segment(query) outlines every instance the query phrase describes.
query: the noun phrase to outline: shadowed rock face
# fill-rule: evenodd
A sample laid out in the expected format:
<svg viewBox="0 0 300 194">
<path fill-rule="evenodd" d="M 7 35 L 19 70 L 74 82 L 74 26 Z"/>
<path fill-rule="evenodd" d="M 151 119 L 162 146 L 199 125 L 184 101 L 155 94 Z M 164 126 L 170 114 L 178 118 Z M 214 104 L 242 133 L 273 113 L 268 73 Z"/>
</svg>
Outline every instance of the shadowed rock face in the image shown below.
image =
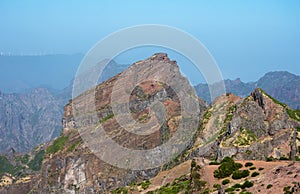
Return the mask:
<svg viewBox="0 0 300 194">
<path fill-rule="evenodd" d="M 257 102 L 260 107 L 264 110 L 265 108 L 264 100 L 263 98 L 263 94 L 258 90 L 260 89 L 255 89 L 251 94 L 252 97 L 255 102 Z"/>
<path fill-rule="evenodd" d="M 1 133 L 0 142 L 0 153 L 7 152 L 10 148 L 18 152 L 25 152 L 40 144 L 51 140 L 59 135 L 62 127 L 60 119 L 63 113 L 61 108 L 62 106 L 57 100 L 55 96 L 46 88 L 37 88 L 28 93 L 20 94 L 0 94 L 0 135 Z"/>
</svg>

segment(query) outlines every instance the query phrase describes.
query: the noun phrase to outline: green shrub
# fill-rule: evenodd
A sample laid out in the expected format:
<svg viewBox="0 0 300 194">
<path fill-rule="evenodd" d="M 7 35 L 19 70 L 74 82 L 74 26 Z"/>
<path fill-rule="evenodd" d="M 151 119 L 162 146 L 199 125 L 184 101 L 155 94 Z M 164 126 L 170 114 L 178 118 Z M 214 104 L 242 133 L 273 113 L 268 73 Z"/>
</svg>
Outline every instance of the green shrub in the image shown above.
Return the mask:
<svg viewBox="0 0 300 194">
<path fill-rule="evenodd" d="M 288 160 L 290 159 L 284 156 L 282 156 L 281 155 L 280 160 Z"/>
<path fill-rule="evenodd" d="M 260 168 L 257 170 L 261 171 L 265 169 L 263 167 L 258 167 Z"/>
<path fill-rule="evenodd" d="M 195 168 L 197 164 L 195 160 L 193 159 L 191 162 L 191 168 Z"/>
<path fill-rule="evenodd" d="M 40 150 L 29 163 L 28 165 L 30 169 L 31 169 L 35 171 L 39 171 L 41 168 L 43 159 L 44 159 L 45 152 L 44 150 Z"/>
<path fill-rule="evenodd" d="M 208 164 L 210 165 L 219 165 L 220 163 L 216 161 L 213 161 Z"/>
<path fill-rule="evenodd" d="M 221 185 L 219 184 L 214 184 L 213 187 L 217 189 L 220 189 L 221 187 Z"/>
<path fill-rule="evenodd" d="M 250 167 L 249 170 L 255 170 L 257 168 L 255 167 Z"/>
<path fill-rule="evenodd" d="M 68 147 L 67 151 L 69 152 L 73 152 L 74 150 L 77 146 L 78 145 L 82 142 L 79 140 L 74 142 L 73 142 L 71 146 L 69 147 Z"/>
<path fill-rule="evenodd" d="M 25 167 L 23 167 L 19 165 L 14 166 L 5 156 L 0 156 L 0 179 L 3 174 L 4 173 L 8 173 L 18 177 L 20 176 L 24 176 L 24 174 L 22 172 Z"/>
<path fill-rule="evenodd" d="M 267 157 L 266 160 L 268 162 L 276 160 L 272 157 Z"/>
<path fill-rule="evenodd" d="M 128 189 L 126 188 L 119 188 L 117 189 L 112 191 L 111 193 L 114 194 L 128 194 Z"/>
<path fill-rule="evenodd" d="M 68 137 L 66 136 L 62 136 L 60 137 L 55 140 L 54 141 L 52 145 L 48 147 L 46 151 L 48 154 L 51 153 L 55 153 L 63 149 L 63 148 L 65 144 L 68 139 Z"/>
<path fill-rule="evenodd" d="M 249 176 L 250 172 L 249 170 L 237 170 L 233 172 L 232 177 L 232 178 L 236 180 L 239 179 L 244 178 L 248 176 Z"/>
<path fill-rule="evenodd" d="M 205 187 L 207 183 L 206 181 L 200 181 L 200 185 L 203 187 Z"/>
<path fill-rule="evenodd" d="M 156 190 L 152 193 L 163 194 L 176 194 L 181 193 L 179 192 L 186 190 L 184 191 L 189 192 L 190 188 L 190 180 L 181 180 L 179 181 L 175 181 L 171 184 L 167 184 Z M 148 192 L 147 194 L 149 194 Z"/>
<path fill-rule="evenodd" d="M 235 169 L 239 169 L 243 167 L 241 163 L 235 163 Z"/>
<path fill-rule="evenodd" d="M 246 153 L 247 154 L 249 155 L 253 152 L 251 150 L 247 150 Z"/>
<path fill-rule="evenodd" d="M 203 186 L 200 179 L 195 179 L 193 180 L 194 186 L 196 189 L 197 190 L 199 191 L 202 187 Z M 206 184 L 206 183 L 205 182 L 205 184 Z"/>
<path fill-rule="evenodd" d="M 243 191 L 238 194 L 252 194 L 252 193 L 247 191 Z"/>
<path fill-rule="evenodd" d="M 21 161 L 22 164 L 27 164 L 29 160 L 29 156 L 30 157 L 28 154 L 24 154 L 26 155 L 20 156 L 15 158 L 16 161 Z"/>
<path fill-rule="evenodd" d="M 144 190 L 148 188 L 150 186 L 151 182 L 149 180 L 145 180 L 147 181 L 144 181 L 138 184 L 138 186 L 141 186 Z"/>
<path fill-rule="evenodd" d="M 245 162 L 245 167 L 249 167 L 254 165 L 253 164 L 252 162 L 247 162 L 246 164 Z"/>
<path fill-rule="evenodd" d="M 230 183 L 230 180 L 228 179 L 226 179 L 222 181 L 222 185 L 226 185 L 226 184 Z"/>
<path fill-rule="evenodd" d="M 214 171 L 214 177 L 218 178 L 222 178 L 229 177 L 233 172 L 233 171 L 237 170 L 242 167 L 242 164 L 238 163 L 235 163 L 233 159 L 229 157 L 225 157 L 221 162 L 221 163 L 217 170 Z"/>
<path fill-rule="evenodd" d="M 11 174 L 12 174 L 14 167 L 5 156 L 0 156 L 0 175 L 1 175 L 6 172 L 10 173 Z"/>
<path fill-rule="evenodd" d="M 213 114 L 209 111 L 206 111 L 203 117 L 203 118 L 208 120 L 212 115 Z"/>
<path fill-rule="evenodd" d="M 291 187 L 292 186 L 287 186 L 283 188 L 284 194 L 291 194 L 294 192 L 290 191 Z"/>
<path fill-rule="evenodd" d="M 255 177 L 259 175 L 261 173 L 257 172 L 253 172 L 251 175 L 251 177 Z"/>
<path fill-rule="evenodd" d="M 193 173 L 192 171 L 192 178 L 195 179 L 200 179 L 200 174 L 199 173 L 194 171 Z"/>
<path fill-rule="evenodd" d="M 100 120 L 99 123 L 101 124 L 110 119 L 114 117 L 114 114 L 112 113 L 110 114 L 109 114 Z"/>
<path fill-rule="evenodd" d="M 273 186 L 272 184 L 268 184 L 266 188 L 269 189 Z"/>
<path fill-rule="evenodd" d="M 202 194 L 209 194 L 210 192 L 209 188 L 205 188 L 207 189 L 203 189 L 205 190 L 200 193 Z"/>
<path fill-rule="evenodd" d="M 238 188 L 243 188 L 241 187 L 243 186 L 238 183 L 235 184 L 231 187 L 235 189 Z"/>
<path fill-rule="evenodd" d="M 295 120 L 300 121 L 300 110 L 293 110 L 289 108 L 286 108 L 286 110 L 290 117 Z"/>
<path fill-rule="evenodd" d="M 221 161 L 221 164 L 227 162 L 233 163 L 235 161 L 230 157 L 226 157 L 222 159 L 224 160 Z"/>
<path fill-rule="evenodd" d="M 226 188 L 225 191 L 225 192 L 229 192 L 227 193 L 235 191 L 235 188 L 229 187 L 230 188 Z"/>
<path fill-rule="evenodd" d="M 241 185 L 241 187 L 242 189 L 249 188 L 253 186 L 254 185 L 253 182 L 251 182 L 247 180 Z"/>
</svg>

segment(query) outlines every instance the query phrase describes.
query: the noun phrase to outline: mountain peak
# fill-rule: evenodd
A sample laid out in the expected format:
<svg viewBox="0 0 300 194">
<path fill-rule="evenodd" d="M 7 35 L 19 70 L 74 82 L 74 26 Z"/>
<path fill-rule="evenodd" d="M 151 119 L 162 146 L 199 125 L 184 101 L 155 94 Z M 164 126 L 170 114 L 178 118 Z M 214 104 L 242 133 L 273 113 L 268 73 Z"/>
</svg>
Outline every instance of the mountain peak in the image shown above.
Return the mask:
<svg viewBox="0 0 300 194">
<path fill-rule="evenodd" d="M 146 60 L 144 61 L 150 61 L 148 60 L 155 61 L 161 61 L 173 64 L 173 63 L 176 64 L 176 61 L 171 61 L 170 58 L 169 58 L 167 53 L 165 53 L 159 52 L 161 53 L 156 53 L 154 54 Z"/>
<path fill-rule="evenodd" d="M 153 54 L 150 58 L 149 56 L 149 59 L 156 60 L 170 60 L 167 54 L 168 53 L 157 53 Z"/>
<path fill-rule="evenodd" d="M 270 85 L 274 84 L 280 86 L 283 84 L 288 84 L 288 82 L 289 82 L 296 79 L 297 80 L 299 80 L 299 76 L 296 75 L 286 71 L 272 71 L 267 73 L 261 78 L 257 81 L 258 84 L 263 85 Z"/>
<path fill-rule="evenodd" d="M 290 76 L 297 76 L 287 71 L 272 71 L 267 73 L 263 76 L 277 76 L 281 75 Z"/>
</svg>

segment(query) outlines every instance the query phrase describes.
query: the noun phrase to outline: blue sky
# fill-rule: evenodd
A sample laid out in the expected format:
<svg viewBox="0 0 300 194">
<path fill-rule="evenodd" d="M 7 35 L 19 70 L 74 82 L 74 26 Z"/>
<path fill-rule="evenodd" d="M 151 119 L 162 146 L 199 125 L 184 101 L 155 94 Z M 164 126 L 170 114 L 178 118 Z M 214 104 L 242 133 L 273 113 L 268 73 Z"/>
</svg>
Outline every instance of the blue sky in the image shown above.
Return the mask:
<svg viewBox="0 0 300 194">
<path fill-rule="evenodd" d="M 106 1 L 95 1 L 91 0 L 81 1 L 60 1 L 30 0 L 26 1 L 8 0 L 1 0 L 0 5 L 1 28 L 0 33 L 0 52 L 20 54 L 45 53 L 61 53 L 66 54 L 85 53 L 97 42 L 109 34 L 119 29 L 130 26 L 144 24 L 160 24 L 173 26 L 182 29 L 199 39 L 209 50 L 216 60 L 224 77 L 233 79 L 239 77 L 244 81 L 254 81 L 269 71 L 284 70 L 300 75 L 299 61 L 300 57 L 300 1 L 223 1 L 197 1 L 166 1 L 161 0 L 141 1 L 116 1 L 112 0 Z M 123 63 L 130 63 L 132 59 L 124 59 Z"/>
</svg>

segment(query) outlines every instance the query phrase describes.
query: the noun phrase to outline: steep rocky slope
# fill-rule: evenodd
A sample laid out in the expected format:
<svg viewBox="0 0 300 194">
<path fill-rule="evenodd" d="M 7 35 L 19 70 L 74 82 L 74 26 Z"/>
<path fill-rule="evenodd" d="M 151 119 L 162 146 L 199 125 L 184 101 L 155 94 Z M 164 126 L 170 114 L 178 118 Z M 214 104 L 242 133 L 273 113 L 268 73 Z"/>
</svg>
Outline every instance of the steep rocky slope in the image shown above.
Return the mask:
<svg viewBox="0 0 300 194">
<path fill-rule="evenodd" d="M 211 107 L 207 111 L 204 116 L 200 137 L 196 141 L 196 143 L 191 151 L 193 156 L 202 156 L 214 159 L 219 160 L 227 156 L 233 156 L 237 159 L 244 159 L 265 160 L 270 157 L 278 159 L 283 158 L 294 159 L 299 157 L 299 140 L 298 133 L 300 125 L 300 116 L 299 111 L 294 111 L 284 104 L 279 102 L 270 96 L 261 89 L 255 89 L 248 97 L 243 99 L 235 96 L 232 94 L 224 95 L 218 98 L 213 102 Z"/>
<path fill-rule="evenodd" d="M 159 166 L 154 168 L 143 170 L 139 170 L 121 169 L 102 161 L 92 153 L 80 136 L 78 130 L 83 134 L 97 135 L 97 130 L 93 129 L 94 124 L 101 123 L 104 127 L 107 134 L 120 145 L 129 149 L 142 149 L 147 150 L 162 144 L 170 139 L 176 131 L 181 119 L 185 119 L 182 115 L 181 110 L 182 102 L 179 101 L 179 94 L 175 92 L 170 86 L 163 83 L 173 84 L 172 82 L 180 83 L 174 87 L 186 86 L 181 95 L 189 96 L 195 99 L 202 111 L 205 106 L 193 93 L 193 89 L 189 84 L 188 80 L 180 75 L 179 69 L 175 61 L 170 61 L 166 54 L 158 53 L 146 60 L 135 63 L 124 72 L 96 86 L 95 90 L 90 90 L 79 96 L 71 101 L 66 105 L 63 120 L 64 129 L 62 135 L 54 141 L 52 145 L 47 148 L 38 183 L 32 188 L 32 192 L 43 193 L 57 192 L 60 193 L 70 193 L 81 192 L 85 193 L 102 192 L 106 192 L 129 184 L 132 182 L 138 182 L 153 177 L 161 170 Z M 132 91 L 129 98 L 130 110 L 133 118 L 138 122 L 144 124 L 151 120 L 151 112 L 149 112 L 149 105 L 155 100 L 159 100 L 166 108 L 166 120 L 159 128 L 152 133 L 145 135 L 137 135 L 124 130 L 118 123 L 112 113 L 111 100 L 112 90 L 117 80 L 126 77 L 133 81 L 132 84 L 139 83 Z M 95 91 L 95 103 L 97 118 L 94 120 L 86 116 L 92 109 L 87 108 L 81 109 L 83 102 L 85 107 L 92 107 L 94 102 L 87 99 L 88 93 Z M 187 129 L 197 128 L 197 126 L 192 117 L 186 126 Z M 75 113 L 80 114 L 80 122 L 75 122 Z M 198 114 L 193 118 L 198 121 Z M 150 81 L 139 81 L 145 79 Z M 142 165 L 144 161 L 139 161 Z M 81 110 L 76 113 L 75 110 Z M 97 144 L 100 142 L 91 142 Z"/>
<path fill-rule="evenodd" d="M 62 106 L 57 100 L 54 94 L 45 88 L 37 88 L 28 93 L 18 94 L 8 94 L 0 93 L 0 131 L 1 135 L 0 140 L 0 152 L 6 152 L 12 149 L 17 152 L 22 152 L 27 151 L 40 144 L 51 140 L 59 135 L 62 128 L 61 121 L 61 117 L 63 113 Z"/>
</svg>

